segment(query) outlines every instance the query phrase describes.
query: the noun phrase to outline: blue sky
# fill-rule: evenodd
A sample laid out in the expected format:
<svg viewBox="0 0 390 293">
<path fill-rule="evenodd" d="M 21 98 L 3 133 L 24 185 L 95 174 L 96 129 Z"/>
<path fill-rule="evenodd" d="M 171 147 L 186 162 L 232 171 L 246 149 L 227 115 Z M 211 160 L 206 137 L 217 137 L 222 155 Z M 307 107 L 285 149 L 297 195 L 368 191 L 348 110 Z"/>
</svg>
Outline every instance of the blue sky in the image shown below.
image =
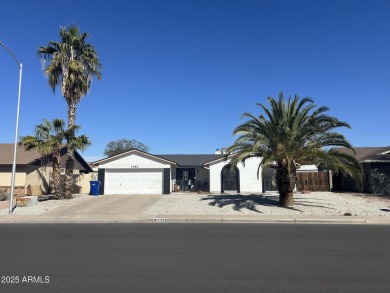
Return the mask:
<svg viewBox="0 0 390 293">
<path fill-rule="evenodd" d="M 124 138 L 139 140 L 150 147 L 154 154 L 193 153 L 213 153 L 217 148 L 229 146 L 233 142 L 232 131 L 241 122 L 240 117 L 243 112 L 261 113 L 254 103 L 265 103 L 268 96 L 277 97 L 282 90 L 286 96 L 295 95 L 312 97 L 317 105 L 330 107 L 330 114 L 350 123 L 353 128 L 341 130 L 354 146 L 389 146 L 390 74 L 390 1 L 366 0 L 256 1 L 239 0 L 235 1 L 193 0 L 167 1 L 66 1 L 66 5 L 38 1 L 1 1 L 0 40 L 9 47 L 23 64 L 23 77 L 19 135 L 32 134 L 35 126 L 44 119 L 67 118 L 67 106 L 59 90 L 53 95 L 41 70 L 41 62 L 36 56 L 38 47 L 47 44 L 49 40 L 59 40 L 59 27 L 77 23 L 82 31 L 90 33 L 89 41 L 96 46 L 103 68 L 102 80 L 93 82 L 90 93 L 82 99 L 77 108 L 77 122 L 82 128 L 80 132 L 88 135 L 94 144 L 82 154 L 89 159 L 103 156 L 104 148 L 109 141 Z M 2 112 L 0 116 L 0 142 L 13 142 L 19 72 L 15 63 L 4 49 L 0 47 L 0 98 Z"/>
</svg>

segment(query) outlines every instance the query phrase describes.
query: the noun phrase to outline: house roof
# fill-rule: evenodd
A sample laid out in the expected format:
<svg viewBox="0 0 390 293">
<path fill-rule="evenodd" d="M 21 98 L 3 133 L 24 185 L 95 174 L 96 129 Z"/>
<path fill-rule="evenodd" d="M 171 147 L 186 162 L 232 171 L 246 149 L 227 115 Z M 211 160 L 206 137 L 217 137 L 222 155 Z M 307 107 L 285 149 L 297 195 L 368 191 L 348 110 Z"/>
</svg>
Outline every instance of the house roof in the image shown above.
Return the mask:
<svg viewBox="0 0 390 293">
<path fill-rule="evenodd" d="M 157 156 L 164 159 L 176 162 L 180 167 L 189 167 L 202 166 L 206 163 L 225 157 L 225 155 L 219 154 L 174 154 L 170 155 L 155 155 Z"/>
<path fill-rule="evenodd" d="M 297 170 L 297 172 L 317 172 L 318 170 L 317 166 L 315 165 L 309 164 L 311 165 L 298 165 Z"/>
<path fill-rule="evenodd" d="M 117 158 L 119 158 L 127 155 L 133 153 L 139 153 L 144 155 L 150 157 L 165 161 L 171 164 L 176 164 L 176 162 L 170 160 L 162 157 L 160 156 L 153 155 L 146 152 L 141 151 L 136 149 L 132 149 L 132 150 L 127 151 L 119 154 L 102 159 L 99 160 L 91 163 L 91 165 L 95 166 L 105 162 L 107 161 L 114 160 Z"/>
<path fill-rule="evenodd" d="M 105 162 L 109 160 L 114 160 L 116 159 L 132 153 L 140 153 L 147 156 L 158 159 L 163 160 L 171 164 L 175 164 L 181 167 L 189 167 L 202 166 L 206 163 L 219 159 L 225 156 L 221 154 L 163 154 L 153 155 L 142 151 L 136 150 L 132 150 L 113 156 L 109 157 L 93 162 L 92 165 L 98 165 Z"/>
<path fill-rule="evenodd" d="M 359 162 L 382 161 L 390 162 L 390 146 L 386 146 L 388 147 L 354 147 L 354 148 L 356 152 L 356 158 L 357 158 Z M 344 148 L 334 148 L 334 150 L 346 153 L 352 155 L 353 155 L 353 153 L 350 149 Z"/>
<path fill-rule="evenodd" d="M 25 150 L 23 146 L 17 146 L 16 160 L 16 164 L 19 165 L 28 165 L 37 161 L 41 159 L 42 155 L 36 150 L 26 151 Z M 13 163 L 14 149 L 14 144 L 0 144 L 0 165 L 12 165 Z"/>
<path fill-rule="evenodd" d="M 31 165 L 37 163 L 41 163 L 43 156 L 36 150 L 32 150 L 26 151 L 24 146 L 18 145 L 16 155 L 16 165 L 21 166 Z M 14 164 L 13 163 L 14 149 L 14 144 L 0 144 L 0 165 L 6 166 Z M 74 168 L 82 171 L 91 172 L 92 168 L 90 166 L 76 150 L 75 153 L 75 157 L 76 159 Z M 61 157 L 66 153 L 66 146 L 63 146 L 61 150 Z M 61 167 L 65 167 L 65 163 L 63 159 L 61 162 Z"/>
</svg>

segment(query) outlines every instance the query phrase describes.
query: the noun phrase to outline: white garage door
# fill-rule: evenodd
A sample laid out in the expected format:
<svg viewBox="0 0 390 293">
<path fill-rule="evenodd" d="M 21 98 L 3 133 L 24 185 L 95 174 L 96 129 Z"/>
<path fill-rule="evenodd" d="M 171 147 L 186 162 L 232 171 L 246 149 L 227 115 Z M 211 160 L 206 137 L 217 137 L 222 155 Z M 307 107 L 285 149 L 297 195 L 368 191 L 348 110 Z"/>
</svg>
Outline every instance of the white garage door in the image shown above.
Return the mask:
<svg viewBox="0 0 390 293">
<path fill-rule="evenodd" d="M 163 174 L 162 170 L 156 169 L 158 170 L 150 169 L 145 170 L 139 169 L 130 169 L 108 170 L 106 169 L 104 184 L 105 194 L 162 194 L 162 186 Z"/>
</svg>

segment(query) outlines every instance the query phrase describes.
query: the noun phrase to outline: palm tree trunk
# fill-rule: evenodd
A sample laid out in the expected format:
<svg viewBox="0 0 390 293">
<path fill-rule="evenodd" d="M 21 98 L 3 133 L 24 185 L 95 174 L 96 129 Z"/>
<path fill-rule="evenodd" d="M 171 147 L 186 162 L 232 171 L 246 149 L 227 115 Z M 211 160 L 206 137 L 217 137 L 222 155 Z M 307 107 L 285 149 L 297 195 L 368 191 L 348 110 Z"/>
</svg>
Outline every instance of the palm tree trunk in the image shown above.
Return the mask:
<svg viewBox="0 0 390 293">
<path fill-rule="evenodd" d="M 288 169 L 286 167 L 278 166 L 276 172 L 276 178 L 278 183 L 279 199 L 279 205 L 283 207 L 290 207 L 294 205 L 294 198 L 293 194 L 294 186 L 294 182 L 293 178 L 289 175 Z"/>
<path fill-rule="evenodd" d="M 73 176 L 74 162 L 73 155 L 69 153 L 69 148 L 68 148 L 66 164 L 65 176 L 64 189 L 65 197 L 66 199 L 70 199 L 72 198 L 73 184 Z"/>
<path fill-rule="evenodd" d="M 66 99 L 68 102 L 68 129 L 74 127 L 76 119 L 76 102 L 75 104 L 74 100 L 69 98 L 70 99 Z"/>
<path fill-rule="evenodd" d="M 294 199 L 293 192 L 292 190 L 288 192 L 280 192 L 279 190 L 279 205 L 283 207 L 290 207 L 294 205 Z"/>
<path fill-rule="evenodd" d="M 74 158 L 74 151 L 73 147 L 69 145 L 69 143 L 68 143 L 66 160 L 65 181 L 64 186 L 65 198 L 67 199 L 71 199 L 72 197 L 73 185 L 73 180 Z M 76 118 L 76 104 L 73 99 L 67 99 L 68 103 L 68 129 L 74 127 Z"/>
<path fill-rule="evenodd" d="M 53 149 L 53 161 L 52 165 L 53 169 L 52 177 L 53 185 L 53 192 L 57 199 L 63 199 L 63 196 L 61 186 L 61 182 L 60 163 L 60 151 L 59 146 L 54 148 Z"/>
</svg>

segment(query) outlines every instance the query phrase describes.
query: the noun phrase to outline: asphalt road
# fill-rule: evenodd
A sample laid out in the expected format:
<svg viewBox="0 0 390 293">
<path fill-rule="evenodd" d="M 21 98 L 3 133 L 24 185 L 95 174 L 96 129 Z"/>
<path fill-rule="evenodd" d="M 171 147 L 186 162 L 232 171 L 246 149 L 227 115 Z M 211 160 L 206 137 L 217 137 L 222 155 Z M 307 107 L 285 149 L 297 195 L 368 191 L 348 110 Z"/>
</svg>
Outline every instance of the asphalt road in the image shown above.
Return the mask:
<svg viewBox="0 0 390 293">
<path fill-rule="evenodd" d="M 0 271 L 1 275 L 0 292 L 95 292 L 251 292 L 390 292 L 390 226 L 359 225 L 259 224 L 180 224 L 155 223 L 151 224 L 0 224 Z"/>
</svg>

